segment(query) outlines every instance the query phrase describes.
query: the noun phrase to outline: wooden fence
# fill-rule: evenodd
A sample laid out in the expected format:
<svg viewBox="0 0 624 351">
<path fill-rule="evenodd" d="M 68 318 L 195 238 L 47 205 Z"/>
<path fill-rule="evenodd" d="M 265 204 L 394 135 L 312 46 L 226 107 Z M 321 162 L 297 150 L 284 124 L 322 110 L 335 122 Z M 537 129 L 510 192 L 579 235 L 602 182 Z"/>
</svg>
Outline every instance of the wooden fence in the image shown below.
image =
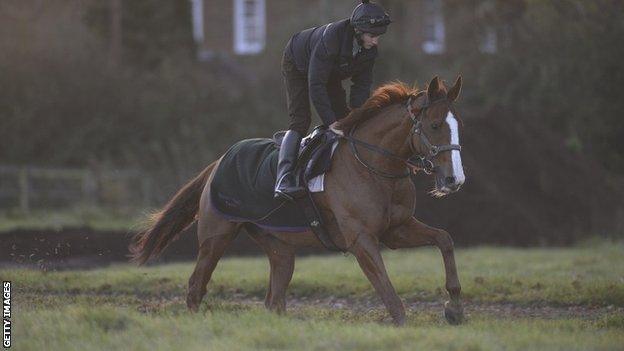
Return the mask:
<svg viewBox="0 0 624 351">
<path fill-rule="evenodd" d="M 150 196 L 151 181 L 134 170 L 111 170 L 95 172 L 87 169 L 70 169 L 46 168 L 23 166 L 0 166 L 0 210 L 20 209 L 23 213 L 38 208 L 58 208 L 88 205 L 107 207 L 130 207 L 149 206 L 153 200 Z"/>
</svg>

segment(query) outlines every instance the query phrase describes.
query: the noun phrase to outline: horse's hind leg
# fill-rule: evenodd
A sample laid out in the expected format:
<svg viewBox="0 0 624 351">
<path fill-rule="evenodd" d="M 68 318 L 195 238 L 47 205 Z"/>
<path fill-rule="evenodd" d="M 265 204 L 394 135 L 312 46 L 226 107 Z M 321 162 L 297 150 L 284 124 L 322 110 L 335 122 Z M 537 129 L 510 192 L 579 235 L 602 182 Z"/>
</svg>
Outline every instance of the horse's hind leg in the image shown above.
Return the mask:
<svg viewBox="0 0 624 351">
<path fill-rule="evenodd" d="M 228 246 L 237 235 L 241 225 L 237 223 L 227 221 L 214 212 L 210 206 L 206 211 L 201 211 L 206 215 L 200 215 L 198 223 L 198 228 L 199 250 L 195 268 L 189 280 L 186 302 L 189 309 L 194 312 L 197 311 L 203 298 L 207 291 L 206 287 L 217 264 Z"/>
<path fill-rule="evenodd" d="M 265 305 L 267 309 L 281 313 L 285 312 L 286 306 L 286 290 L 291 280 L 294 269 L 295 256 L 294 247 L 283 242 L 268 233 L 257 228 L 249 226 L 248 232 L 252 238 L 263 250 L 267 254 L 270 264 L 270 279 L 265 301 Z"/>
</svg>

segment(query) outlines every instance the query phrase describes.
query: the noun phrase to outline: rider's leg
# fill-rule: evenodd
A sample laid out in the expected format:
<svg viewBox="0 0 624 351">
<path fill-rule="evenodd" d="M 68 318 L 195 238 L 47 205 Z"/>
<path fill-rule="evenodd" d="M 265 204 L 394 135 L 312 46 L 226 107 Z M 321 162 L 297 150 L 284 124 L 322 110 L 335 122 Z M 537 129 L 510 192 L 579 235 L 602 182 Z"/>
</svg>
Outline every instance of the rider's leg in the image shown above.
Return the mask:
<svg viewBox="0 0 624 351">
<path fill-rule="evenodd" d="M 311 122 L 311 115 L 309 99 L 307 76 L 299 71 L 297 69 L 290 55 L 286 52 L 283 57 L 282 62 L 282 71 L 287 93 L 288 110 L 290 118 L 289 130 L 284 137 L 279 155 L 275 192 L 275 196 L 284 198 L 289 200 L 302 194 L 305 190 L 298 182 L 292 171 L 296 164 L 301 137 L 306 134 Z"/>
<path fill-rule="evenodd" d="M 279 158 L 277 172 L 277 178 L 275 190 L 275 197 L 278 197 L 290 200 L 304 194 L 305 189 L 299 183 L 294 173 L 295 166 L 296 164 L 301 136 L 296 130 L 288 130 L 283 139 L 279 152 Z"/>
<path fill-rule="evenodd" d="M 288 112 L 290 119 L 289 129 L 294 130 L 303 135 L 307 134 L 311 121 L 311 109 L 310 105 L 307 74 L 300 72 L 297 68 L 293 60 L 286 49 L 282 61 L 282 72 L 286 89 Z"/>
</svg>

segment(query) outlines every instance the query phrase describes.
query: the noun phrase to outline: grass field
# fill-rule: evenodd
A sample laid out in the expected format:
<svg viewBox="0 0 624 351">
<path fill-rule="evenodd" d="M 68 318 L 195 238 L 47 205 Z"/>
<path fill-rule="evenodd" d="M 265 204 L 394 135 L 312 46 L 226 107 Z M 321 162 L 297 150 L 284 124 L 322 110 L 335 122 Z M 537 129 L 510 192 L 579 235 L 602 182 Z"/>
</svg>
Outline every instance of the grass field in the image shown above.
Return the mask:
<svg viewBox="0 0 624 351">
<path fill-rule="evenodd" d="M 78 207 L 62 210 L 33 210 L 28 213 L 22 213 L 18 211 L 8 212 L 4 211 L 0 213 L 0 232 L 5 232 L 22 229 L 29 230 L 42 229 L 46 230 L 55 229 L 59 230 L 70 227 L 80 227 L 89 228 L 94 230 L 113 231 L 122 231 L 135 229 L 140 221 L 143 217 L 141 211 L 137 209 L 132 209 L 114 210 L 90 206 L 80 206 Z"/>
<path fill-rule="evenodd" d="M 288 312 L 282 317 L 265 311 L 262 302 L 268 280 L 268 262 L 264 257 L 222 259 L 209 285 L 208 294 L 198 314 L 188 314 L 184 303 L 186 284 L 194 263 L 180 263 L 139 268 L 129 265 L 117 265 L 97 270 L 48 272 L 25 269 L 0 269 L 0 279 L 13 281 L 13 346 L 15 350 L 204 350 L 293 349 L 316 350 L 620 350 L 624 348 L 624 243 L 599 242 L 574 248 L 548 249 L 472 248 L 457 250 L 457 262 L 466 302 L 467 323 L 456 327 L 448 325 L 442 316 L 442 304 L 446 299 L 442 261 L 438 251 L 431 249 L 383 252 L 392 281 L 408 308 L 408 325 L 399 328 L 392 326 L 386 313 L 352 256 L 305 257 L 298 259 L 294 277 L 289 289 Z"/>
</svg>

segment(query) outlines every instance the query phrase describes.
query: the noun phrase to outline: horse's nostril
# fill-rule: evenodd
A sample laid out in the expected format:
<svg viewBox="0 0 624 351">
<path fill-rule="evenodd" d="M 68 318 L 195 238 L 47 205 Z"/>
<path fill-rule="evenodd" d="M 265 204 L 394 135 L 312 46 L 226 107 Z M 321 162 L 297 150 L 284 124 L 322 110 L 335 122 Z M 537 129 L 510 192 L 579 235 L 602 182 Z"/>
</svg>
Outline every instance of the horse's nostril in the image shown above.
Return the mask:
<svg viewBox="0 0 624 351">
<path fill-rule="evenodd" d="M 446 185 L 454 185 L 456 182 L 456 178 L 453 176 L 449 176 L 445 178 Z"/>
</svg>

